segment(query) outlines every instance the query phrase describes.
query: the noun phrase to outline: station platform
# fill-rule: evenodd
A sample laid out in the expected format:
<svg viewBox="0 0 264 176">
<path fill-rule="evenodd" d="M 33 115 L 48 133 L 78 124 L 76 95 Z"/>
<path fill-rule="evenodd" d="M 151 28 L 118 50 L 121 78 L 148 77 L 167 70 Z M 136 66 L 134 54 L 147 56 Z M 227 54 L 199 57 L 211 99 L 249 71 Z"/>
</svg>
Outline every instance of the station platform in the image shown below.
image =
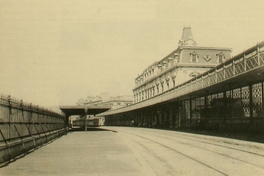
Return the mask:
<svg viewBox="0 0 264 176">
<path fill-rule="evenodd" d="M 131 150 L 117 136 L 114 131 L 98 128 L 89 128 L 88 132 L 80 131 L 71 132 L 54 141 L 15 161 L 0 169 L 0 175 L 5 176 L 13 176 L 17 175 L 22 176 L 53 176 L 70 175 L 74 176 L 101 175 L 107 176 L 110 175 L 136 175 L 138 176 L 143 175 L 140 171 L 140 166 L 137 162 L 135 157 Z"/>
<path fill-rule="evenodd" d="M 76 130 L 67 134 L 13 162 L 4 167 L 0 168 L 0 176 L 9 176 L 73 176 L 122 176 L 152 176 L 175 175 L 181 176 L 206 175 L 228 175 L 247 176 L 249 175 L 260 176 L 264 175 L 264 167 L 263 158 L 264 144 L 260 143 L 214 136 L 164 130 L 144 128 L 122 127 L 99 127 L 97 128 L 88 128 L 87 132 Z"/>
</svg>

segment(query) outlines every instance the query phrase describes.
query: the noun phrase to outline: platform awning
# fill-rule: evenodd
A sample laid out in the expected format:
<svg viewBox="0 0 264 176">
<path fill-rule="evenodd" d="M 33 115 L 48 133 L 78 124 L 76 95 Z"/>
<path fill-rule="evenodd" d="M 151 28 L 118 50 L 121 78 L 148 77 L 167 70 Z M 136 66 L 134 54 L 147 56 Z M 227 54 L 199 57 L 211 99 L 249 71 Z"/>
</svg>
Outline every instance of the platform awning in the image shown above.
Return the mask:
<svg viewBox="0 0 264 176">
<path fill-rule="evenodd" d="M 101 113 L 102 113 L 111 109 L 111 107 L 109 106 L 61 106 L 59 107 L 63 113 L 67 116 L 76 115 L 86 115 L 84 114 L 91 115 L 95 115 Z M 87 112 L 84 111 L 88 110 L 87 111 Z"/>
</svg>

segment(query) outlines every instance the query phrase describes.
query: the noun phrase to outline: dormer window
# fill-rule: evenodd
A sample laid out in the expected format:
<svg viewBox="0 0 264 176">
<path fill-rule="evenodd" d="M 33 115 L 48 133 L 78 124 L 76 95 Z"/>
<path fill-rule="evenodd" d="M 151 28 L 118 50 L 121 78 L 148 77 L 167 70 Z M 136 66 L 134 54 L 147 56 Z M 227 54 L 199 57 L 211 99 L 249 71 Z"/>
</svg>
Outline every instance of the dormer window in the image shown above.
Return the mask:
<svg viewBox="0 0 264 176">
<path fill-rule="evenodd" d="M 198 63 L 198 59 L 199 57 L 197 53 L 196 52 L 192 52 L 191 54 L 190 52 L 190 62 L 194 63 Z"/>
<path fill-rule="evenodd" d="M 218 54 L 216 54 L 217 62 L 217 63 L 221 63 L 225 62 L 225 55 L 221 52 Z"/>
</svg>

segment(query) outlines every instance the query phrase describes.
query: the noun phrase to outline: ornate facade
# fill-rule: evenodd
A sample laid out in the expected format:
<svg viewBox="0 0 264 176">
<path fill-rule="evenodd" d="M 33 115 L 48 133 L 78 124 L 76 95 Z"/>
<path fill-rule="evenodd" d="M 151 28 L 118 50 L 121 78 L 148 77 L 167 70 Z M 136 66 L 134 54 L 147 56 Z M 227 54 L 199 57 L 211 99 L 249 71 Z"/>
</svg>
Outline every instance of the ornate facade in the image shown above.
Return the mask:
<svg viewBox="0 0 264 176">
<path fill-rule="evenodd" d="M 183 28 L 183 32 L 182 37 L 178 44 L 178 48 L 159 61 L 154 63 L 144 70 L 142 74 L 135 78 L 135 88 L 133 89 L 134 99 L 134 103 L 137 103 L 146 100 L 170 90 L 198 75 L 207 71 L 212 68 L 216 67 L 218 64 L 222 63 L 231 58 L 232 48 L 206 47 L 197 46 L 192 34 L 191 27 L 187 26 Z"/>
</svg>

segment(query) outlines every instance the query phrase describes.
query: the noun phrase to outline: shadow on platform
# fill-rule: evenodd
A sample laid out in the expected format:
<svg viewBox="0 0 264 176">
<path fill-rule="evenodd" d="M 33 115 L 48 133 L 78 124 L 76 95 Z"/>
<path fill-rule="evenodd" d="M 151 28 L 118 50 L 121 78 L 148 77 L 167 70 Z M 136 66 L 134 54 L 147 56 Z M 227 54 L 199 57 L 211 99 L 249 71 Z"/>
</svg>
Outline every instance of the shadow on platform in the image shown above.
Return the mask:
<svg viewBox="0 0 264 176">
<path fill-rule="evenodd" d="M 99 127 L 88 127 L 87 130 L 87 132 L 92 131 L 108 131 L 112 132 L 117 133 L 117 131 L 106 129 Z M 85 132 L 85 129 L 83 128 L 72 128 L 68 130 L 70 131 L 68 132 Z"/>
</svg>

